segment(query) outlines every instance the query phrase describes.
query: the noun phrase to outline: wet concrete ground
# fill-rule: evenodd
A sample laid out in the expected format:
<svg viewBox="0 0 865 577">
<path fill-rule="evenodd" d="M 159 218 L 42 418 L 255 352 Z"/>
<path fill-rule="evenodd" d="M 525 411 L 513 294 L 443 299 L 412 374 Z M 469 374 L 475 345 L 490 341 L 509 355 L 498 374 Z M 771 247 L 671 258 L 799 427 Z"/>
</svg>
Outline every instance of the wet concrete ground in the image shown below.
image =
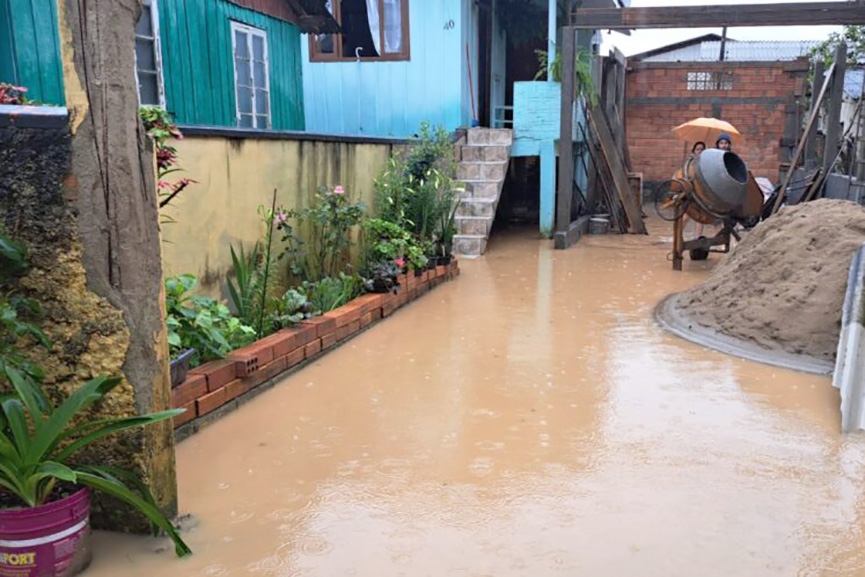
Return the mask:
<svg viewBox="0 0 865 577">
<path fill-rule="evenodd" d="M 522 576 L 575 575 L 623 577 L 765 576 L 864 576 L 865 442 L 861 436 L 840 437 L 837 395 L 828 378 L 800 374 L 730 358 L 665 334 L 652 323 L 652 308 L 665 296 L 702 279 L 711 263 L 686 263 L 686 273 L 673 273 L 658 237 L 591 237 L 570 251 L 554 252 L 528 232 L 496 237 L 487 257 L 462 263 L 463 275 L 181 444 L 178 453 L 181 507 L 201 522 L 187 537 L 196 555 L 179 561 L 162 541 L 98 534 L 90 577 L 143 576 Z"/>
</svg>

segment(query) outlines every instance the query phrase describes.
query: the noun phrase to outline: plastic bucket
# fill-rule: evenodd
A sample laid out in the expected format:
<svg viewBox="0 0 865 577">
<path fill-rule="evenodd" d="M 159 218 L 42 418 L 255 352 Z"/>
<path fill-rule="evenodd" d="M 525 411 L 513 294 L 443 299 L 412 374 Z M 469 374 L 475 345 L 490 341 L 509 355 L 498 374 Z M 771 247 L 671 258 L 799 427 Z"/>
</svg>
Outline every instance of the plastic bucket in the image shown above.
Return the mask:
<svg viewBox="0 0 865 577">
<path fill-rule="evenodd" d="M 0 510 L 0 577 L 71 577 L 86 568 L 91 559 L 89 515 L 90 507 L 89 491 L 85 488 L 64 499 L 38 507 L 12 510 Z"/>
</svg>

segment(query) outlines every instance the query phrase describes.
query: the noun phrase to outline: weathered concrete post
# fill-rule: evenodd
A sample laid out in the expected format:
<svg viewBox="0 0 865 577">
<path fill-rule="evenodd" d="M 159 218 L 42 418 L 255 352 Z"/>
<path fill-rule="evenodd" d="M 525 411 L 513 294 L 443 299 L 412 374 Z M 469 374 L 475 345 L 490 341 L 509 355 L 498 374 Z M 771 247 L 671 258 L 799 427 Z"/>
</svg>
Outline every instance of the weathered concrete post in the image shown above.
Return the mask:
<svg viewBox="0 0 865 577">
<path fill-rule="evenodd" d="M 65 195 L 77 211 L 77 227 L 87 288 L 119 312 L 126 334 L 108 345 L 125 348 L 119 356 L 120 367 L 106 362 L 106 372 L 122 372 L 129 384 L 115 400 L 114 411 L 140 414 L 170 408 L 170 385 L 165 324 L 160 237 L 152 151 L 147 150 L 145 134 L 139 121 L 134 54 L 134 26 L 141 9 L 139 0 L 57 0 L 66 97 L 70 115 L 71 147 L 71 172 L 65 182 Z M 124 437 L 113 449 L 111 457 L 141 474 L 149 483 L 157 499 L 169 514 L 176 513 L 176 484 L 173 429 L 170 421 Z M 132 528 L 124 511 L 103 511 L 102 519 L 113 528 Z"/>
<path fill-rule="evenodd" d="M 841 118 L 846 70 L 847 56 L 847 46 L 845 42 L 841 42 L 836 48 L 835 57 L 835 67 L 833 77 L 826 82 L 831 82 L 831 89 L 828 112 L 826 118 L 826 136 L 824 150 L 823 166 L 824 174 L 829 174 L 834 167 L 834 163 L 841 148 Z"/>
</svg>

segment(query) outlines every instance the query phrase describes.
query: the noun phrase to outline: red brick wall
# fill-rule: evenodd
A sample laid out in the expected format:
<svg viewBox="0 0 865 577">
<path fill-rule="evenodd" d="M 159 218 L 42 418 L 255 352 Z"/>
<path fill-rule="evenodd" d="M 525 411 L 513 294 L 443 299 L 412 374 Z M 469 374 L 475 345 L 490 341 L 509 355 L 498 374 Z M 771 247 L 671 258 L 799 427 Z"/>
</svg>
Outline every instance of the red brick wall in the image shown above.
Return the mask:
<svg viewBox="0 0 865 577">
<path fill-rule="evenodd" d="M 684 144 L 670 132 L 675 126 L 701 116 L 714 116 L 732 123 L 746 138 L 744 145 L 734 148 L 756 175 L 778 181 L 779 165 L 788 155 L 781 146 L 787 122 L 795 122 L 803 113 L 795 104 L 804 91 L 807 61 L 791 62 L 741 63 L 629 63 L 626 116 L 627 136 L 634 171 L 643 173 L 647 184 L 668 180 L 683 163 Z M 726 73 L 732 80 L 732 90 L 687 90 L 687 73 L 704 71 Z M 710 148 L 714 143 L 706 142 Z"/>
</svg>

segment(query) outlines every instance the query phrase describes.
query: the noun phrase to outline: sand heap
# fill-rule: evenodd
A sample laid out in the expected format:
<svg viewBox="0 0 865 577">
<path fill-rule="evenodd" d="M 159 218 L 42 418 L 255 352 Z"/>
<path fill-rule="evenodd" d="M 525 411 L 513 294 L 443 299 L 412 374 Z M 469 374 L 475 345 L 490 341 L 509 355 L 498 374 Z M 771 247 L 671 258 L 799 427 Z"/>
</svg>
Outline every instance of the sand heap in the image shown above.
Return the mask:
<svg viewBox="0 0 865 577">
<path fill-rule="evenodd" d="M 865 208 L 849 202 L 825 199 L 783 209 L 776 215 L 753 229 L 722 263 L 717 266 L 707 281 L 680 295 L 678 302 L 683 312 L 697 323 L 730 336 L 756 343 L 766 348 L 811 356 L 821 360 L 834 361 L 841 322 L 841 312 L 845 294 L 850 263 L 855 252 L 865 241 Z"/>
</svg>

